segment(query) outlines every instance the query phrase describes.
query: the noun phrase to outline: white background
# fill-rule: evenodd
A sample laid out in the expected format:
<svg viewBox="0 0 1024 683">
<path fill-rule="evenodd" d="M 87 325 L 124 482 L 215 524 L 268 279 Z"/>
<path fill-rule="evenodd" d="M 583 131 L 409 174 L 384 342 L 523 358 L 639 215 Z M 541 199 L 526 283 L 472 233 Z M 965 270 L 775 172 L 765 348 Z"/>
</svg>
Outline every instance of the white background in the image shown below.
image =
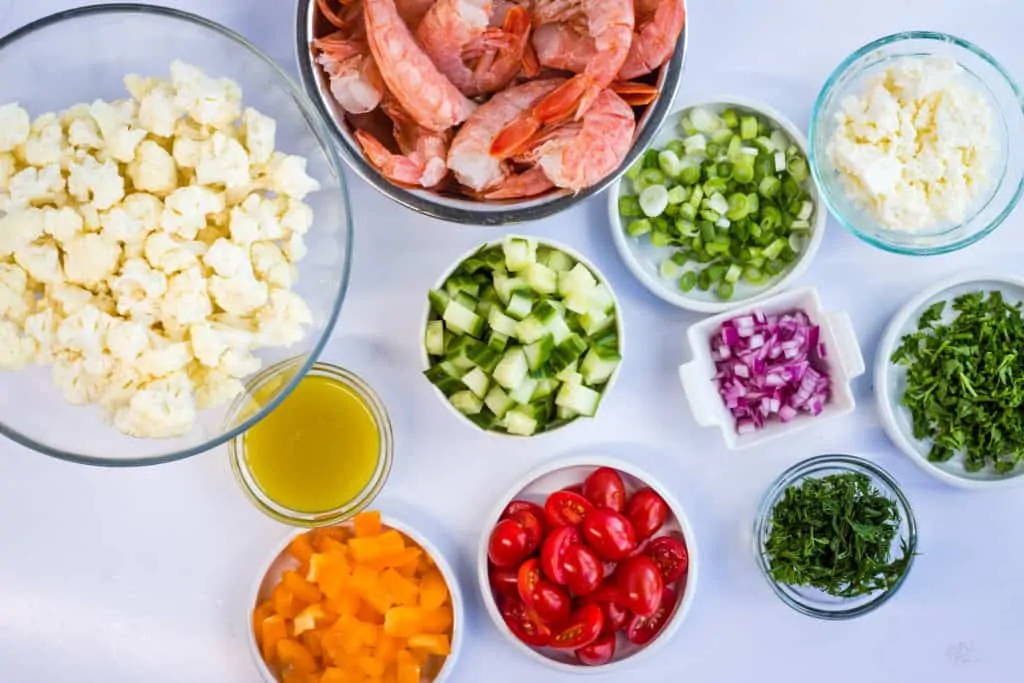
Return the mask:
<svg viewBox="0 0 1024 683">
<path fill-rule="evenodd" d="M 613 285 L 624 308 L 629 347 L 620 380 L 594 422 L 531 442 L 505 442 L 463 428 L 439 403 L 418 373 L 419 318 L 427 288 L 458 254 L 497 233 L 483 229 L 459 228 L 417 216 L 390 202 L 349 174 L 357 238 L 348 297 L 324 358 L 360 373 L 381 393 L 393 416 L 397 442 L 395 465 L 379 506 L 417 523 L 453 561 L 467 597 L 468 638 L 451 683 L 553 682 L 561 677 L 526 659 L 499 635 L 482 610 L 472 562 L 482 530 L 478 520 L 514 480 L 546 459 L 590 449 L 629 458 L 653 474 L 685 504 L 695 526 L 702 553 L 701 581 L 691 616 L 664 650 L 625 674 L 593 677 L 592 681 L 869 681 L 989 682 L 1018 680 L 1024 621 L 1024 502 L 1019 491 L 967 493 L 938 484 L 890 446 L 878 424 L 869 374 L 855 383 L 859 406 L 852 416 L 788 440 L 739 454 L 725 451 L 718 432 L 695 427 L 674 371 L 685 358 L 684 332 L 697 317 L 663 304 L 633 280 L 611 247 L 603 195 L 565 214 L 519 229 L 563 241 L 587 254 Z M 181 683 L 254 683 L 258 678 L 244 643 L 253 579 L 268 552 L 288 531 L 257 512 L 237 489 L 223 448 L 180 463 L 139 470 L 107 470 L 64 464 L 5 442 L 0 445 L 0 683 L 114 682 Z M 768 483 L 789 464 L 826 451 L 866 454 L 894 473 L 911 500 L 921 529 L 921 554 L 899 595 L 877 612 L 846 623 L 826 623 L 802 616 L 780 603 L 759 575 L 751 557 L 749 531 L 757 500 Z M 982 45 L 1024 80 L 1023 5 L 1019 0 L 691 0 L 691 46 L 680 94 L 684 99 L 722 93 L 761 99 L 790 115 L 805 130 L 816 91 L 836 63 L 862 44 L 884 34 L 915 27 L 951 32 Z M 1020 274 L 1022 215 L 1020 210 L 996 234 L 961 253 L 922 260 L 883 254 L 831 225 L 815 262 L 799 283 L 818 286 L 827 309 L 850 312 L 870 368 L 885 320 L 914 292 L 963 267 L 986 266 Z M 247 35 L 293 71 L 293 3 L 289 0 L 183 0 L 171 4 L 207 15 Z M 0 33 L 74 3 L 57 0 L 0 0 Z M 55 44 L 53 60 L 76 59 Z"/>
</svg>

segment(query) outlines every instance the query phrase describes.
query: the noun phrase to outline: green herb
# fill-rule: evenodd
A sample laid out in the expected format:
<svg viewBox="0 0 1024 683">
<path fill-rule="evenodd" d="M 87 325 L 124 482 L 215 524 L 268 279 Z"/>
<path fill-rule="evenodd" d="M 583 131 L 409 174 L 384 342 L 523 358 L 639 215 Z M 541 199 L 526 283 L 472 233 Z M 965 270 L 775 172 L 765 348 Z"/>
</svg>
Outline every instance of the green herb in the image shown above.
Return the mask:
<svg viewBox="0 0 1024 683">
<path fill-rule="evenodd" d="M 986 294 L 979 291 L 958 296 L 951 307 L 958 315 L 948 324 L 940 323 L 947 302 L 941 301 L 929 307 L 920 317 L 917 332 L 904 336 L 890 361 L 907 367 L 906 388 L 900 401 L 911 412 L 914 438 L 931 440 L 930 461 L 944 462 L 961 452 L 964 457 L 964 468 L 970 472 L 980 471 L 989 463 L 999 475 L 1011 472 L 1024 458 L 1024 324 L 1020 304 L 1008 304 L 997 290 Z"/>
<path fill-rule="evenodd" d="M 849 472 L 807 479 L 787 489 L 772 511 L 771 527 L 765 550 L 768 556 L 771 576 L 780 583 L 814 587 L 836 597 L 851 597 L 891 588 L 905 571 L 911 556 L 902 538 L 900 558 L 889 561 L 890 550 L 901 522 L 896 503 L 873 487 L 868 476 L 861 473 Z"/>
</svg>

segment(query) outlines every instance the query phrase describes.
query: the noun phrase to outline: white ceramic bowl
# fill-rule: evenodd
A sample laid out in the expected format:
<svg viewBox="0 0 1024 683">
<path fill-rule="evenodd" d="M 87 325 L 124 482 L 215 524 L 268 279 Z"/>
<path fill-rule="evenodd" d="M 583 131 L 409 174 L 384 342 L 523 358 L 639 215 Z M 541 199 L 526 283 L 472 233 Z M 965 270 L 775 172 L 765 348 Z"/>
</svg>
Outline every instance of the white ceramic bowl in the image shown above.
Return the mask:
<svg viewBox="0 0 1024 683">
<path fill-rule="evenodd" d="M 817 289 L 811 287 L 785 292 L 708 318 L 690 326 L 687 336 L 692 359 L 679 367 L 680 378 L 692 412 L 699 425 L 720 428 L 728 449 L 740 449 L 762 444 L 779 437 L 851 413 L 856 405 L 851 388 L 852 379 L 864 373 L 865 365 L 850 317 L 845 313 L 825 313 Z M 812 323 L 820 326 L 820 340 L 824 343 L 829 376 L 831 380 L 831 397 L 820 414 L 815 417 L 803 412 L 788 423 L 770 419 L 762 429 L 739 435 L 735 428 L 735 420 L 720 396 L 714 377 L 716 370 L 711 355 L 710 340 L 725 321 L 760 310 L 770 315 L 786 312 L 799 308 L 808 315 Z"/>
<path fill-rule="evenodd" d="M 442 289 L 444 284 L 463 262 L 481 250 L 501 245 L 505 239 L 514 238 L 535 240 L 537 245 L 561 251 L 588 268 L 598 282 L 606 286 L 613 300 L 615 309 L 615 324 L 618 341 L 618 350 L 620 357 L 625 358 L 624 347 L 625 338 L 620 303 L 611 285 L 596 267 L 576 250 L 563 244 L 549 240 L 530 236 L 510 234 L 498 239 L 487 242 L 464 253 L 447 269 L 433 285 L 432 289 Z M 588 418 L 580 417 L 553 429 L 546 430 L 527 437 L 523 437 L 493 430 L 484 430 L 453 406 L 444 393 L 431 383 L 432 390 L 449 412 L 457 417 L 459 421 L 477 431 L 481 431 L 498 436 L 517 439 L 526 438 L 534 438 L 555 432 L 580 423 Z M 430 319 L 432 309 L 428 299 L 425 306 L 422 320 L 420 348 L 422 369 L 426 372 L 430 367 L 430 359 L 422 339 L 427 323 Z M 621 361 L 605 385 L 601 398 L 602 403 L 612 390 L 621 370 Z"/>
<path fill-rule="evenodd" d="M 618 672 L 649 658 L 670 640 L 690 611 L 697 586 L 700 563 L 697 541 L 692 527 L 681 504 L 647 473 L 626 462 L 612 458 L 595 455 L 557 459 L 538 468 L 518 480 L 485 519 L 477 559 L 478 581 L 485 608 L 498 630 L 524 654 L 552 669 L 565 673 L 586 674 Z M 514 500 L 527 500 L 542 505 L 548 494 L 572 485 L 581 484 L 592 471 L 602 466 L 616 469 L 623 478 L 628 495 L 647 485 L 658 493 L 667 504 L 670 512 L 665 524 L 656 536 L 674 532 L 682 535 L 688 551 L 689 569 L 676 585 L 680 596 L 673 612 L 659 634 L 645 646 L 633 645 L 620 636 L 613 661 L 599 666 L 585 666 L 577 661 L 572 651 L 561 651 L 548 648 L 534 648 L 519 641 L 505 623 L 499 611 L 491 589 L 488 568 L 488 547 L 490 534 L 507 505 Z"/>
<path fill-rule="evenodd" d="M 736 283 L 734 297 L 727 301 L 719 300 L 713 291 L 703 292 L 695 288 L 687 293 L 678 288 L 676 281 L 663 279 L 659 272 L 659 265 L 671 256 L 675 249 L 671 247 L 655 247 L 646 239 L 639 241 L 628 236 L 618 210 L 618 201 L 628 180 L 621 177 L 611 186 L 608 196 L 608 214 L 613 239 L 618 252 L 629 269 L 648 290 L 669 303 L 685 309 L 706 313 L 718 313 L 742 304 L 764 299 L 783 289 L 805 271 L 815 256 L 823 239 L 828 213 L 822 203 L 818 188 L 810 177 L 803 184 L 815 204 L 811 236 L 796 260 L 785 270 L 761 285 L 751 285 L 742 279 Z M 678 122 L 685 113 L 696 106 L 719 113 L 726 108 L 734 108 L 740 113 L 749 112 L 765 117 L 781 128 L 800 149 L 809 163 L 807 139 L 801 130 L 790 120 L 772 107 L 736 97 L 723 97 L 704 102 L 690 103 L 670 115 L 654 137 L 652 146 L 658 148 L 679 137 Z"/>
<path fill-rule="evenodd" d="M 451 654 L 447 656 L 434 677 L 430 679 L 424 679 L 424 683 L 441 683 L 449 678 L 462 649 L 465 628 L 464 599 L 455 573 L 446 559 L 436 547 L 417 530 L 405 522 L 387 515 L 382 515 L 383 528 L 397 530 L 417 544 L 433 561 L 447 583 L 453 612 L 453 622 L 451 644 Z M 249 650 L 264 683 L 279 683 L 262 658 L 252 625 L 253 610 L 261 603 L 266 600 L 284 572 L 297 566 L 294 559 L 287 552 L 288 544 L 297 536 L 312 531 L 304 530 L 298 533 L 290 533 L 272 552 L 256 580 L 252 594 L 254 598 L 246 613 L 246 631 Z M 354 522 L 348 521 L 335 526 L 350 528 Z"/>
<path fill-rule="evenodd" d="M 916 331 L 919 316 L 927 307 L 941 300 L 951 301 L 958 295 L 972 291 L 1000 291 L 1008 302 L 1024 302 L 1024 279 L 992 273 L 973 272 L 959 274 L 943 280 L 916 295 L 895 314 L 886 329 L 881 340 L 875 366 L 874 383 L 879 413 L 884 429 L 894 444 L 926 472 L 940 480 L 959 487 L 978 489 L 1024 483 L 1024 467 L 1019 465 L 1008 475 L 998 475 L 990 468 L 977 472 L 967 472 L 963 466 L 963 456 L 959 454 L 945 462 L 930 462 L 927 457 L 931 446 L 928 440 L 914 439 L 910 411 L 899 403 L 906 385 L 906 367 L 890 363 L 890 358 L 904 335 Z M 943 320 L 953 319 L 948 305 Z"/>
</svg>

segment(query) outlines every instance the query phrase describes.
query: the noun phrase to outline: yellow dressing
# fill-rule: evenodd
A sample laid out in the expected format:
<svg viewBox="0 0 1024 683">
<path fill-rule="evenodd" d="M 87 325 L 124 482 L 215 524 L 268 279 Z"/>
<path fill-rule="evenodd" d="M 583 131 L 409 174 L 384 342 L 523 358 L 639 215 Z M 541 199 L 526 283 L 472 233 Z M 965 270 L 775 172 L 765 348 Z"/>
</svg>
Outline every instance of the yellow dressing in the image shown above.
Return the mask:
<svg viewBox="0 0 1024 683">
<path fill-rule="evenodd" d="M 331 377 L 311 375 L 303 379 L 283 402 L 264 419 L 249 430 L 244 436 L 245 456 L 249 470 L 256 483 L 266 496 L 281 506 L 300 512 L 317 513 L 340 507 L 353 500 L 368 484 L 377 466 L 380 447 L 378 426 L 368 405 L 352 388 Z"/>
</svg>

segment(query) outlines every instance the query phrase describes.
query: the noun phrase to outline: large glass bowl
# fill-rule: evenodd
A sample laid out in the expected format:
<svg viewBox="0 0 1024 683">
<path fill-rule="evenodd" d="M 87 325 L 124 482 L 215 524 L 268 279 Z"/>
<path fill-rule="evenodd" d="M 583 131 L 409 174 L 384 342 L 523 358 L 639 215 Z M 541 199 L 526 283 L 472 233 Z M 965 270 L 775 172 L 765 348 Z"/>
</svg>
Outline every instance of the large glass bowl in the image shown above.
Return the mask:
<svg viewBox="0 0 1024 683">
<path fill-rule="evenodd" d="M 308 256 L 299 263 L 296 291 L 308 304 L 314 317 L 302 341 L 288 348 L 258 350 L 264 367 L 298 357 L 298 368 L 288 382 L 247 402 L 247 410 L 236 414 L 229 405 L 199 412 L 191 433 L 174 439 L 142 439 L 125 436 L 106 423 L 98 406 L 76 407 L 64 401 L 45 366 L 0 373 L 0 432 L 24 446 L 61 459 L 92 465 L 115 466 L 151 465 L 186 458 L 228 441 L 262 418 L 287 395 L 315 361 L 335 324 L 346 288 L 351 253 L 351 216 L 339 161 L 321 118 L 304 94 L 274 62 L 240 35 L 199 17 L 169 9 L 140 5 L 121 4 L 74 9 L 36 21 L 0 39 L 0 103 L 17 102 L 35 116 L 99 98 L 109 101 L 127 96 L 121 79 L 129 73 L 168 77 L 170 63 L 177 58 L 201 67 L 212 76 L 231 78 L 243 87 L 243 103 L 277 120 L 277 149 L 308 158 L 308 172 L 323 188 L 305 199 L 315 211 L 315 222 L 307 236 Z M 54 58 L 59 53 L 74 54 L 74 58 Z"/>
<path fill-rule="evenodd" d="M 885 250 L 906 255 L 932 255 L 955 251 L 980 240 L 998 227 L 1015 207 L 1024 189 L 1024 113 L 1020 90 L 1009 72 L 984 50 L 964 40 L 947 34 L 924 31 L 910 31 L 883 37 L 860 48 L 838 66 L 825 83 L 814 105 L 809 136 L 811 169 L 827 206 L 841 224 L 860 239 Z M 880 226 L 872 216 L 849 198 L 828 152 L 829 143 L 836 128 L 836 117 L 845 98 L 861 91 L 866 79 L 888 67 L 896 58 L 933 56 L 951 57 L 966 71 L 965 77 L 987 97 L 994 115 L 994 133 L 998 149 L 989 172 L 990 184 L 975 200 L 966 217 L 959 224 L 945 224 L 926 231 L 899 231 Z"/>
</svg>

